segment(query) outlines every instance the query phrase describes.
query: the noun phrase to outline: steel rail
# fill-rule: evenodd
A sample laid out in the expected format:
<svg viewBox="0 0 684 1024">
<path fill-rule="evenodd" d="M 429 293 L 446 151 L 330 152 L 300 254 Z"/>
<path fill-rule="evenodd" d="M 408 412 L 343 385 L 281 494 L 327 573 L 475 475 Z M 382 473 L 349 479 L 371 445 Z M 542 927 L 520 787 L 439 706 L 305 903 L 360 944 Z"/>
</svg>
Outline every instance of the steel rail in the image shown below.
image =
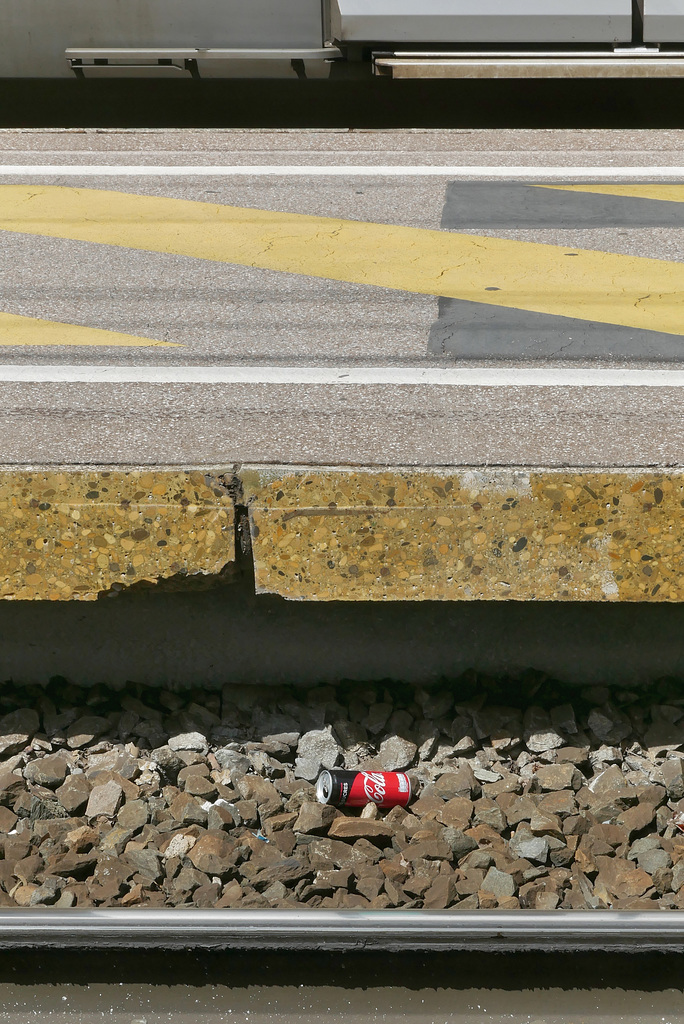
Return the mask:
<svg viewBox="0 0 684 1024">
<path fill-rule="evenodd" d="M 341 949 L 408 950 L 458 950 L 519 951 L 598 950 L 640 952 L 646 950 L 681 951 L 684 946 L 684 913 L 661 911 L 508 911 L 408 910 L 373 911 L 337 910 L 257 910 L 147 909 L 143 908 L 58 910 L 47 908 L 0 910 L 0 948 L 179 948 Z"/>
</svg>

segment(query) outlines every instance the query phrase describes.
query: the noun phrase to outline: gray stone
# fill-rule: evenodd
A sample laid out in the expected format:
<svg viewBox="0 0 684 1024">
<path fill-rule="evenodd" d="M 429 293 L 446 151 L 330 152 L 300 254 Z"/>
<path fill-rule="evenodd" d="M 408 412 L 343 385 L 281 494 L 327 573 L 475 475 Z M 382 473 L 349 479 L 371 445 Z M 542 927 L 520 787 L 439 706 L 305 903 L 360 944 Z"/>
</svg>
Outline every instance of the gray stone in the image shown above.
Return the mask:
<svg viewBox="0 0 684 1024">
<path fill-rule="evenodd" d="M 32 784 L 54 789 L 64 783 L 67 773 L 67 762 L 65 758 L 59 755 L 40 757 L 28 763 L 25 767 L 23 773 L 25 778 Z"/>
<path fill-rule="evenodd" d="M 144 877 L 156 882 L 162 878 L 161 859 L 158 851 L 153 849 L 127 849 L 123 859 L 138 873 Z"/>
<path fill-rule="evenodd" d="M 605 703 L 600 709 L 595 708 L 589 713 L 588 720 L 589 727 L 602 743 L 615 744 L 628 737 L 633 730 L 629 719 L 611 704 Z"/>
<path fill-rule="evenodd" d="M 557 732 L 564 732 L 573 735 L 578 731 L 574 710 L 571 704 L 567 703 L 552 708 L 550 713 L 552 725 Z"/>
<path fill-rule="evenodd" d="M 397 735 L 389 737 L 382 742 L 375 760 L 382 771 L 401 771 L 407 768 L 412 764 L 418 749 L 416 744 Z"/>
<path fill-rule="evenodd" d="M 21 708 L 3 716 L 0 720 L 0 759 L 5 759 L 23 750 L 27 745 L 39 727 L 41 721 L 36 711 L 29 708 Z"/>
<path fill-rule="evenodd" d="M 538 706 L 531 706 L 525 711 L 523 719 L 524 739 L 527 749 L 534 753 L 540 753 L 560 747 L 564 745 L 565 740 L 553 726 L 548 711 Z"/>
<path fill-rule="evenodd" d="M 473 720 L 478 739 L 489 738 L 491 746 L 502 753 L 522 743 L 523 727 L 522 717 L 518 709 L 502 706 L 491 706 L 473 712 Z"/>
<path fill-rule="evenodd" d="M 39 887 L 32 892 L 29 901 L 29 906 L 50 906 L 54 905 L 58 902 L 61 891 L 65 883 L 63 878 L 51 877 L 47 877 Z"/>
<path fill-rule="evenodd" d="M 672 884 L 673 891 L 678 892 L 684 885 L 684 858 L 679 860 L 673 869 Z"/>
<path fill-rule="evenodd" d="M 339 764 L 342 759 L 342 754 L 330 726 L 320 730 L 312 730 L 301 736 L 297 748 L 297 754 L 294 771 L 295 777 L 313 781 L 317 778 L 322 769 L 332 768 Z"/>
<path fill-rule="evenodd" d="M 208 749 L 208 743 L 205 735 L 196 731 L 181 733 L 169 738 L 168 745 L 173 751 L 192 751 L 204 754 Z"/>
<path fill-rule="evenodd" d="M 146 801 L 141 799 L 128 801 L 118 810 L 117 821 L 120 826 L 134 832 L 143 827 L 149 821 L 149 809 Z"/>
<path fill-rule="evenodd" d="M 528 860 L 534 863 L 546 864 L 549 854 L 549 843 L 546 836 L 536 836 L 526 829 L 518 829 L 515 834 L 511 837 L 509 845 L 511 851 L 516 857 Z"/>
<path fill-rule="evenodd" d="M 660 838 L 656 835 L 650 835 L 638 839 L 633 842 L 627 855 L 629 860 L 636 860 L 638 856 L 648 851 L 661 848 Z"/>
<path fill-rule="evenodd" d="M 474 724 L 471 718 L 460 714 L 453 719 L 448 729 L 447 733 L 453 744 L 455 752 L 462 756 L 472 753 L 478 748 L 479 743 L 475 736 Z M 422 740 L 420 755 L 421 760 L 426 759 L 423 755 L 423 749 L 427 740 Z M 434 736 L 435 742 L 438 737 Z"/>
<path fill-rule="evenodd" d="M 492 866 L 487 872 L 481 886 L 481 891 L 493 894 L 498 899 L 502 899 L 515 895 L 516 887 L 515 881 L 511 875 L 501 871 Z"/>
<path fill-rule="evenodd" d="M 73 907 L 76 903 L 76 897 L 75 893 L 69 890 L 63 890 L 59 897 L 53 905 L 57 909 L 67 909 Z"/>
<path fill-rule="evenodd" d="M 667 758 L 662 764 L 661 770 L 669 799 L 677 801 L 684 798 L 684 762 L 680 757 Z"/>
<path fill-rule="evenodd" d="M 252 766 L 250 760 L 243 754 L 228 746 L 216 750 L 213 755 L 221 768 L 230 771 L 232 780 L 234 783 L 240 780 L 252 770 Z"/>
<path fill-rule="evenodd" d="M 69 727 L 66 734 L 67 744 L 71 750 L 89 746 L 101 737 L 110 727 L 109 719 L 97 716 L 83 716 L 75 721 Z"/>
<path fill-rule="evenodd" d="M 393 710 L 392 705 L 381 702 L 373 704 L 360 724 L 372 735 L 376 735 L 384 729 Z"/>
<path fill-rule="evenodd" d="M 86 817 L 92 819 L 100 816 L 115 817 L 123 799 L 123 788 L 112 780 L 102 785 L 95 785 L 90 794 L 86 809 Z"/>
<path fill-rule="evenodd" d="M 157 764 L 165 777 L 172 781 L 176 779 L 179 771 L 184 767 L 184 763 L 177 753 L 167 743 L 152 750 L 149 756 L 149 760 Z"/>
<path fill-rule="evenodd" d="M 446 827 L 442 833 L 442 839 L 450 848 L 455 860 L 459 860 L 477 848 L 477 843 L 472 837 L 465 834 L 462 830 L 451 827 Z"/>
<path fill-rule="evenodd" d="M 637 855 L 636 860 L 640 868 L 647 872 L 648 874 L 653 875 L 656 870 L 666 870 L 672 866 L 672 861 L 669 854 L 664 849 L 651 849 Z"/>
</svg>

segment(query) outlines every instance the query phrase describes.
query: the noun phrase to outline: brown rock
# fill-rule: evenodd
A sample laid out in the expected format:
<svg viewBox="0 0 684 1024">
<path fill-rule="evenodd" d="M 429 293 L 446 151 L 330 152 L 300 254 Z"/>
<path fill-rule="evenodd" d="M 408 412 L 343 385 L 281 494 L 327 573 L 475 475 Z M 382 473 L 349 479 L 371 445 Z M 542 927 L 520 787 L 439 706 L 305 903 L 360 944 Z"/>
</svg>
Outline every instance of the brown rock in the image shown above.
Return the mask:
<svg viewBox="0 0 684 1024">
<path fill-rule="evenodd" d="M 536 835 L 551 835 L 562 839 L 564 835 L 561 822 L 557 815 L 542 810 L 538 807 L 530 820 L 530 830 Z"/>
<path fill-rule="evenodd" d="M 183 867 L 173 880 L 173 889 L 177 892 L 192 893 L 197 887 L 207 884 L 207 875 L 193 867 Z"/>
<path fill-rule="evenodd" d="M 380 846 L 387 846 L 392 837 L 394 831 L 383 822 L 340 816 L 331 823 L 328 833 L 329 837 L 337 839 L 352 840 L 363 838 L 370 840 Z"/>
<path fill-rule="evenodd" d="M 283 804 L 282 797 L 272 782 L 259 776 L 245 776 L 238 782 L 237 787 L 244 800 L 252 800 L 256 802 L 261 820 L 279 813 L 283 810 Z"/>
<path fill-rule="evenodd" d="M 620 813 L 617 818 L 617 824 L 623 828 L 630 839 L 651 825 L 655 819 L 656 815 L 656 808 L 653 804 L 647 803 L 641 803 Z"/>
<path fill-rule="evenodd" d="M 75 721 L 67 730 L 67 743 L 70 749 L 75 749 L 89 746 L 102 736 L 110 727 L 109 719 L 96 716 L 83 716 Z"/>
<path fill-rule="evenodd" d="M 138 799 L 129 801 L 122 806 L 118 812 L 117 817 L 117 821 L 120 827 L 130 830 L 133 833 L 142 828 L 149 821 L 149 810 L 147 801 Z"/>
<path fill-rule="evenodd" d="M 99 843 L 100 835 L 96 829 L 88 826 L 82 826 L 71 830 L 64 835 L 64 843 L 70 851 L 78 854 L 86 852 Z"/>
<path fill-rule="evenodd" d="M 101 816 L 111 817 L 115 816 L 123 800 L 123 789 L 119 784 L 111 780 L 102 785 L 96 784 L 90 794 L 85 812 L 87 818 L 92 819 Z"/>
<path fill-rule="evenodd" d="M 53 789 L 64 784 L 67 772 L 67 762 L 65 757 L 57 754 L 38 758 L 26 765 L 24 769 L 24 777 L 33 784 Z"/>
<path fill-rule="evenodd" d="M 40 720 L 36 710 L 29 708 L 22 708 L 3 716 L 0 720 L 0 759 L 6 759 L 24 749 L 40 726 Z"/>
<path fill-rule="evenodd" d="M 371 902 L 374 899 L 379 895 L 384 883 L 384 878 L 379 878 L 364 875 L 357 878 L 355 882 L 355 890 Z"/>
<path fill-rule="evenodd" d="M 273 882 L 278 881 L 289 887 L 305 878 L 310 878 L 313 874 L 313 869 L 309 866 L 296 858 L 292 857 L 283 859 L 277 863 L 264 868 L 251 880 L 252 887 L 259 892 L 265 891 Z"/>
<path fill-rule="evenodd" d="M 216 906 L 221 895 L 221 887 L 220 883 L 208 883 L 195 889 L 192 897 L 192 901 L 194 905 L 200 908 L 210 909 Z"/>
<path fill-rule="evenodd" d="M 563 790 L 555 792 L 549 792 L 540 799 L 538 805 L 539 809 L 545 812 L 557 815 L 562 818 L 573 815 L 577 812 L 577 803 L 575 799 L 574 794 L 571 790 Z"/>
<path fill-rule="evenodd" d="M 191 825 L 193 824 L 206 825 L 207 821 L 207 813 L 197 800 L 189 794 L 185 793 L 180 793 L 172 802 L 169 809 L 174 819 L 183 824 Z"/>
<path fill-rule="evenodd" d="M 256 827 L 259 822 L 259 817 L 256 800 L 238 800 L 231 807 L 231 814 L 235 810 L 238 816 L 238 820 L 243 824 L 249 827 Z"/>
<path fill-rule="evenodd" d="M 352 875 L 351 869 L 340 869 L 334 870 L 317 872 L 312 884 L 312 891 L 321 892 L 331 892 L 339 888 L 348 889 Z"/>
<path fill-rule="evenodd" d="M 184 791 L 205 801 L 212 801 L 217 795 L 217 786 L 211 779 L 199 774 L 192 774 L 185 780 L 184 787 Z"/>
<path fill-rule="evenodd" d="M 44 866 L 42 857 L 38 853 L 34 853 L 21 859 L 14 864 L 13 873 L 16 878 L 25 884 L 35 881 L 37 876 L 42 871 Z"/>
<path fill-rule="evenodd" d="M 501 795 L 497 798 L 497 802 L 504 812 L 509 826 L 514 826 L 524 821 L 529 822 L 536 809 L 536 803 L 533 797 L 526 795 L 517 796 L 519 795 L 505 793 Z"/>
<path fill-rule="evenodd" d="M 427 909 L 444 909 L 452 905 L 457 898 L 456 881 L 454 874 L 440 874 L 434 881 L 424 894 L 424 907 Z"/>
<path fill-rule="evenodd" d="M 12 890 L 12 897 L 17 905 L 21 907 L 29 907 L 34 893 L 38 890 L 38 886 L 32 883 L 23 885 L 19 885 Z"/>
<path fill-rule="evenodd" d="M 234 827 L 235 823 L 233 816 L 228 807 L 220 803 L 211 807 L 207 812 L 207 828 L 211 831 L 228 831 Z M 297 816 L 292 815 L 293 818 Z"/>
<path fill-rule="evenodd" d="M 302 804 L 299 814 L 293 827 L 296 833 L 311 834 L 325 834 L 332 823 L 339 813 L 335 807 L 309 801 Z"/>
<path fill-rule="evenodd" d="M 485 870 L 477 868 L 469 868 L 459 872 L 459 877 L 457 877 L 456 886 L 457 892 L 462 896 L 475 894 L 479 891 L 485 876 Z"/>
<path fill-rule="evenodd" d="M 134 833 L 115 824 L 112 829 L 104 835 L 100 845 L 100 850 L 102 854 L 109 856 L 118 856 L 122 853 Z"/>
<path fill-rule="evenodd" d="M 68 777 L 62 786 L 57 789 L 55 795 L 68 814 L 73 815 L 81 814 L 86 808 L 92 787 L 88 779 L 83 774 L 76 774 Z"/>
<path fill-rule="evenodd" d="M 150 848 L 144 849 L 135 849 L 133 842 L 127 846 L 124 856 L 125 862 L 129 864 L 138 875 L 155 882 L 159 881 L 162 877 L 161 859 L 158 851 Z"/>
<path fill-rule="evenodd" d="M 595 858 L 599 873 L 597 879 L 597 885 L 603 885 L 609 893 L 618 898 L 641 896 L 651 887 L 652 883 L 651 877 L 632 862 L 621 858 L 605 856 L 599 856 Z"/>
<path fill-rule="evenodd" d="M 445 800 L 458 796 L 465 796 L 469 798 L 479 794 L 480 787 L 469 764 L 465 764 L 457 770 L 446 772 L 437 779 L 434 787 L 435 793 Z"/>
<path fill-rule="evenodd" d="M 469 798 L 463 797 L 454 797 L 444 803 L 436 818 L 446 826 L 455 828 L 463 831 L 469 826 L 472 816 L 474 808 L 473 802 Z"/>
<path fill-rule="evenodd" d="M 15 826 L 18 819 L 16 814 L 7 807 L 0 806 L 0 834 L 5 834 L 11 831 Z"/>
<path fill-rule="evenodd" d="M 93 786 L 99 786 L 104 785 L 109 782 L 114 782 L 122 788 L 125 800 L 130 801 L 137 800 L 140 796 L 140 790 L 137 784 L 124 776 L 119 772 L 108 769 L 102 769 L 94 771 L 88 771 L 87 776 Z"/>
<path fill-rule="evenodd" d="M 434 792 L 422 794 L 411 806 L 410 813 L 421 818 L 427 819 L 436 817 L 442 810 L 445 804 L 445 799 Z"/>
<path fill-rule="evenodd" d="M 583 777 L 576 767 L 570 763 L 544 765 L 536 772 L 535 777 L 541 787 L 542 791 L 578 790 L 584 781 Z"/>
<path fill-rule="evenodd" d="M 402 853 L 402 857 L 407 861 L 413 863 L 423 860 L 445 860 L 451 857 L 451 849 L 446 843 L 438 839 L 428 839 L 411 843 Z"/>
<path fill-rule="evenodd" d="M 235 856 L 236 844 L 222 833 L 218 834 L 208 834 L 200 838 L 186 856 L 197 869 L 211 876 L 225 877 L 235 865 Z"/>
<path fill-rule="evenodd" d="M 92 899 L 102 902 L 116 898 L 127 890 L 127 883 L 134 873 L 134 869 L 131 865 L 123 863 L 119 858 L 101 857 L 96 866 L 92 878 L 88 880 L 87 885 L 88 892 Z"/>
<path fill-rule="evenodd" d="M 97 854 L 93 851 L 81 854 L 70 852 L 61 857 L 49 858 L 46 864 L 46 873 L 82 880 L 89 876 L 93 871 L 97 862 Z"/>
<path fill-rule="evenodd" d="M 25 793 L 27 788 L 25 780 L 20 776 L 10 772 L 0 776 L 0 805 L 8 807 L 13 805 L 15 801 L 21 794 Z"/>
<path fill-rule="evenodd" d="M 500 833 L 507 827 L 507 820 L 505 815 L 500 806 L 494 799 L 484 797 L 475 801 L 473 819 L 476 825 L 486 825 Z"/>
</svg>

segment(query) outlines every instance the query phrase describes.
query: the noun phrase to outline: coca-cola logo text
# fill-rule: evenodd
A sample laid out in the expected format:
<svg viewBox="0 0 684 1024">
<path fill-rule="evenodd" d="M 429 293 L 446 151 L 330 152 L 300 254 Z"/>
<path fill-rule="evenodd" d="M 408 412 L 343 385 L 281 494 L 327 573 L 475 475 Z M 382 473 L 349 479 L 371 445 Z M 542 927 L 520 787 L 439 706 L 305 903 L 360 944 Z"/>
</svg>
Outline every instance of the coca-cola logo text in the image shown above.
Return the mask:
<svg viewBox="0 0 684 1024">
<path fill-rule="evenodd" d="M 364 791 L 368 799 L 378 804 L 382 803 L 386 795 L 385 780 L 383 773 L 371 772 L 362 772 Z"/>
</svg>

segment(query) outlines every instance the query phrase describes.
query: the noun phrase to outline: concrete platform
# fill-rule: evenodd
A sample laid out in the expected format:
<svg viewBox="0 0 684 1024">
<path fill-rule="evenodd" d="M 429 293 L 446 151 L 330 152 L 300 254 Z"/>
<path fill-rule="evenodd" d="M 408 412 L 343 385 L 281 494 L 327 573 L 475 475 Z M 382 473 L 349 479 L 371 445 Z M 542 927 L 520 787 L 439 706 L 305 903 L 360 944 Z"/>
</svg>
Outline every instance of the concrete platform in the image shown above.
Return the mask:
<svg viewBox="0 0 684 1024">
<path fill-rule="evenodd" d="M 90 598 L 142 579 L 222 574 L 233 560 L 236 529 L 249 514 L 256 589 L 302 600 L 453 600 L 682 601 L 684 587 L 681 551 L 684 450 L 684 317 L 684 132 L 44 132 L 2 131 L 0 137 L 0 400 L 1 527 L 7 539 L 0 565 L 0 596 L 40 599 Z"/>
</svg>

